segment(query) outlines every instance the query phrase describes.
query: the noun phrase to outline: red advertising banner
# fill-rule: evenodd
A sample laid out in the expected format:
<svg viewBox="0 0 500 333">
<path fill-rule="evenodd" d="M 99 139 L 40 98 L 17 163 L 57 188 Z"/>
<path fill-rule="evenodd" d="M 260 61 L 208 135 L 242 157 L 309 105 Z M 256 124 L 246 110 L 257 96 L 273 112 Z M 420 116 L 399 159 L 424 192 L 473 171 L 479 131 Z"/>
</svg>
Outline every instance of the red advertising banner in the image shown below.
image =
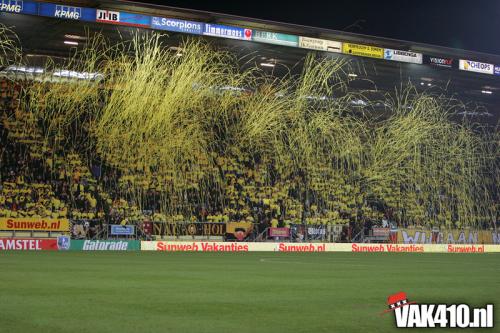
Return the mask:
<svg viewBox="0 0 500 333">
<path fill-rule="evenodd" d="M 270 229 L 269 227 L 269 236 L 272 237 L 289 237 L 290 235 L 290 228 L 286 227 L 279 228 L 275 227 L 271 227 Z"/>
<path fill-rule="evenodd" d="M 390 230 L 390 228 L 385 228 L 375 227 L 371 230 L 373 231 L 373 236 L 378 237 L 385 237 L 389 238 Z"/>
<path fill-rule="evenodd" d="M 52 250 L 58 250 L 57 239 L 28 239 L 22 238 L 24 239 L 12 238 L 0 238 L 0 251 L 5 250 L 20 250 L 29 251 Z"/>
</svg>

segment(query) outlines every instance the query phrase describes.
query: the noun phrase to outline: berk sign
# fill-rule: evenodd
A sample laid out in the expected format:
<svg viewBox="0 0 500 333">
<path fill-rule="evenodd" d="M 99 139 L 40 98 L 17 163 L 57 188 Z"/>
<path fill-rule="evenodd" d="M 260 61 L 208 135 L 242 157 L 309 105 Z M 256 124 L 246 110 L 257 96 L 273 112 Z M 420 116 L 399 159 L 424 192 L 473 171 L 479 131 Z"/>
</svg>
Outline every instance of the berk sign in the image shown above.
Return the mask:
<svg viewBox="0 0 500 333">
<path fill-rule="evenodd" d="M 459 69 L 462 70 L 480 73 L 489 74 L 494 74 L 494 65 L 492 64 L 473 61 L 460 59 L 459 64 Z"/>
</svg>

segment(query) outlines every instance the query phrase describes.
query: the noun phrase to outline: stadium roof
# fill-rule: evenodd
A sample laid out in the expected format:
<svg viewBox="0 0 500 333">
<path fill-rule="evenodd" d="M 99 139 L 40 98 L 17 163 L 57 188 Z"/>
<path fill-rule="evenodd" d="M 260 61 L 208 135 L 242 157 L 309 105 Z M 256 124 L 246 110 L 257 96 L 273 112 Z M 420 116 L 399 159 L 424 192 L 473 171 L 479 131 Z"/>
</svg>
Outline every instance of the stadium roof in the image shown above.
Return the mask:
<svg viewBox="0 0 500 333">
<path fill-rule="evenodd" d="M 166 32 L 169 36 L 168 43 L 175 47 L 186 33 L 165 26 L 159 21 L 153 22 L 153 17 L 187 20 L 200 23 L 205 27 L 219 25 L 249 29 L 251 36 L 238 39 L 231 38 L 209 37 L 218 45 L 230 48 L 241 56 L 242 60 L 261 65 L 271 64 L 266 69 L 279 75 L 290 70 L 299 72 L 302 61 L 309 49 L 304 48 L 305 44 L 316 42 L 306 37 L 321 39 L 320 44 L 313 47 L 325 48 L 324 55 L 349 58 L 353 81 L 348 84 L 350 89 L 362 91 L 368 96 L 382 92 L 392 92 L 402 83 L 411 82 L 419 88 L 455 96 L 469 105 L 462 113 L 472 120 L 493 125 L 500 119 L 500 74 L 500 56 L 418 43 L 290 24 L 209 12 L 122 1 L 42 1 L 0 0 L 0 22 L 12 27 L 19 37 L 27 60 L 35 66 L 41 62 L 44 56 L 66 57 L 73 44 L 64 42 L 79 42 L 74 36 L 85 36 L 87 31 L 100 31 L 112 39 L 119 40 L 122 35 L 137 28 L 129 25 L 138 25 L 146 29 L 171 30 Z M 122 19 L 117 22 L 97 22 L 98 9 L 119 12 Z M 78 17 L 55 17 L 54 12 L 58 8 L 70 12 L 79 7 Z M 360 44 L 375 47 L 362 50 L 348 49 L 348 43 Z M 13 6 L 22 2 L 21 14 L 14 14 Z M 272 38 L 258 32 L 262 31 L 276 33 Z M 351 52 L 366 56 L 355 56 L 344 53 Z M 409 51 L 398 54 L 397 50 Z M 205 30 L 194 34 L 204 34 Z M 28 6 L 35 4 L 36 9 Z M 81 10 L 88 8 L 87 13 Z"/>
</svg>

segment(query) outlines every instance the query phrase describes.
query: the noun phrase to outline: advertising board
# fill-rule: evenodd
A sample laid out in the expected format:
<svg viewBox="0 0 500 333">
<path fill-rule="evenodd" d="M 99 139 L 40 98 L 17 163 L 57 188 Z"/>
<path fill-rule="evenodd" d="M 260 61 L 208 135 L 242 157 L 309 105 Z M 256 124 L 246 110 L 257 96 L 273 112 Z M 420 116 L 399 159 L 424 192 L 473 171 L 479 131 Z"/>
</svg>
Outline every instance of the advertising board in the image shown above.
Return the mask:
<svg viewBox="0 0 500 333">
<path fill-rule="evenodd" d="M 58 250 L 58 245 L 56 239 L 46 239 L 24 238 L 0 238 L 0 251 L 11 250 L 37 251 L 46 250 Z"/>
<path fill-rule="evenodd" d="M 403 244 L 500 244 L 500 232 L 496 232 L 492 230 L 475 230 L 471 229 L 457 230 L 439 230 L 417 229 L 398 229 L 398 243 Z"/>
<path fill-rule="evenodd" d="M 69 240 L 69 246 L 63 249 L 82 251 L 133 251 L 140 250 L 140 241 L 118 240 Z"/>
<path fill-rule="evenodd" d="M 328 243 L 295 243 L 247 242 L 208 242 L 204 241 L 194 242 L 185 242 L 181 241 L 177 242 L 173 241 L 141 241 L 141 250 L 150 251 L 183 252 L 251 252 L 255 251 L 272 252 L 324 252 L 332 249 L 332 248 L 338 244 Z"/>
<path fill-rule="evenodd" d="M 270 238 L 271 237 L 289 237 L 290 235 L 290 228 L 286 227 L 280 228 L 276 227 L 272 227 L 268 229 Z"/>
<path fill-rule="evenodd" d="M 423 55 L 420 53 L 415 52 L 407 51 L 392 49 L 385 49 L 384 54 L 384 59 L 393 61 L 404 62 L 409 63 L 422 64 L 423 60 Z"/>
<path fill-rule="evenodd" d="M 299 46 L 299 37 L 295 35 L 291 35 L 287 34 L 270 32 L 257 30 L 254 30 L 252 36 L 252 40 L 258 42 L 280 45 L 295 47 Z"/>
<path fill-rule="evenodd" d="M 390 228 L 389 228 L 376 227 L 372 228 L 372 235 L 375 237 L 386 237 L 388 238 L 390 234 Z"/>
<path fill-rule="evenodd" d="M 60 5 L 49 3 L 39 3 L 39 15 L 44 16 L 57 18 L 74 20 L 91 21 L 95 21 L 96 17 L 96 9 L 80 7 L 64 5 Z"/>
<path fill-rule="evenodd" d="M 17 231 L 32 231 L 69 231 L 69 219 L 56 219 L 34 218 L 0 218 L 0 230 Z"/>
<path fill-rule="evenodd" d="M 359 243 L 292 243 L 278 242 L 274 243 L 268 242 L 251 242 L 247 243 L 239 242 L 182 242 L 160 241 L 141 241 L 141 250 L 148 251 L 179 252 L 350 252 L 357 253 L 361 252 L 372 253 L 378 253 L 382 252 L 391 253 L 474 253 L 479 254 L 483 253 L 500 252 L 500 245 L 448 244 L 381 244 Z"/>
<path fill-rule="evenodd" d="M 0 11 L 3 12 L 13 13 L 24 14 L 36 15 L 38 11 L 38 5 L 36 2 L 19 0 L 0 0 Z"/>
<path fill-rule="evenodd" d="M 425 55 L 423 59 L 425 64 L 427 64 L 435 66 L 447 68 L 451 68 L 458 67 L 454 58 L 446 58 L 433 56 L 429 56 Z"/>
<path fill-rule="evenodd" d="M 340 53 L 342 52 L 342 43 L 340 42 L 334 41 L 308 37 L 300 36 L 299 39 L 299 47 L 313 50 L 333 52 Z"/>
<path fill-rule="evenodd" d="M 253 39 L 252 38 L 252 30 L 244 28 L 229 26 L 213 24 L 205 23 L 204 26 L 203 35 L 228 38 L 232 39 L 249 40 Z"/>
<path fill-rule="evenodd" d="M 343 53 L 351 55 L 366 57 L 383 59 L 384 55 L 384 48 L 360 44 L 346 43 L 344 41 L 342 49 Z"/>
<path fill-rule="evenodd" d="M 307 239 L 310 240 L 323 240 L 326 236 L 326 232 L 327 226 L 318 224 L 319 225 L 309 225 L 306 227 L 307 235 Z"/>
<path fill-rule="evenodd" d="M 121 235 L 125 236 L 129 236 L 134 235 L 135 231 L 135 226 L 131 225 L 110 225 L 111 227 L 111 235 L 116 236 Z"/>
<path fill-rule="evenodd" d="M 479 62 L 475 61 L 459 59 L 459 69 L 461 70 L 474 72 L 478 73 L 489 74 L 494 74 L 494 65 L 492 64 Z"/>
<path fill-rule="evenodd" d="M 152 17 L 151 22 L 151 28 L 169 31 L 184 33 L 195 34 L 199 35 L 203 33 L 204 23 L 191 21 L 168 18 L 160 17 Z"/>
<path fill-rule="evenodd" d="M 152 234 L 159 236 L 224 236 L 226 233 L 226 223 L 212 223 L 208 222 L 202 223 L 178 223 L 156 222 L 152 222 Z"/>
</svg>

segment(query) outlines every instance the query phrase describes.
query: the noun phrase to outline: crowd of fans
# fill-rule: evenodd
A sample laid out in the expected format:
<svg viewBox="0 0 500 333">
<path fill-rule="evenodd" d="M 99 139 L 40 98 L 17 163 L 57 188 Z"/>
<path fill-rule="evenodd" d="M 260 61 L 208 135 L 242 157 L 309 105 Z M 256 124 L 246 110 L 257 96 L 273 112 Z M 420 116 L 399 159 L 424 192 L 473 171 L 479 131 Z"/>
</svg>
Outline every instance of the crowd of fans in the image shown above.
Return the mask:
<svg viewBox="0 0 500 333">
<path fill-rule="evenodd" d="M 156 221 L 179 222 L 189 221 L 216 222 L 243 221 L 277 227 L 296 223 L 319 224 L 347 224 L 357 218 L 355 210 L 351 210 L 344 201 L 337 201 L 337 209 L 327 209 L 328 205 L 312 195 L 304 198 L 304 192 L 298 186 L 301 182 L 296 174 L 285 180 L 274 180 L 272 170 L 268 170 L 241 154 L 231 157 L 215 156 L 215 167 L 223 180 L 223 190 L 215 188 L 213 196 L 199 201 L 199 188 L 204 176 L 201 171 L 187 171 L 182 185 L 183 192 L 169 192 L 167 197 L 163 190 L 173 180 L 169 172 L 152 174 L 130 170 L 126 172 L 108 166 L 101 162 L 85 158 L 77 148 L 60 144 L 58 149 L 51 148 L 42 128 L 19 104 L 20 87 L 12 82 L 1 80 L 0 165 L 0 217 L 17 217 L 68 218 L 76 220 L 100 220 L 110 223 L 126 223 L 140 221 Z M 311 189 L 320 191 L 325 188 L 335 186 L 343 191 L 342 196 L 355 198 L 356 188 L 342 183 L 342 178 L 326 181 L 313 179 Z M 382 213 L 365 205 L 362 216 L 371 216 L 379 221 L 384 217 Z M 166 212 L 161 205 L 167 201 L 180 203 L 177 212 Z M 67 138 L 55 137 L 62 142 Z M 174 196 L 183 196 L 180 201 Z M 222 195 L 216 191 L 224 191 Z"/>
</svg>

